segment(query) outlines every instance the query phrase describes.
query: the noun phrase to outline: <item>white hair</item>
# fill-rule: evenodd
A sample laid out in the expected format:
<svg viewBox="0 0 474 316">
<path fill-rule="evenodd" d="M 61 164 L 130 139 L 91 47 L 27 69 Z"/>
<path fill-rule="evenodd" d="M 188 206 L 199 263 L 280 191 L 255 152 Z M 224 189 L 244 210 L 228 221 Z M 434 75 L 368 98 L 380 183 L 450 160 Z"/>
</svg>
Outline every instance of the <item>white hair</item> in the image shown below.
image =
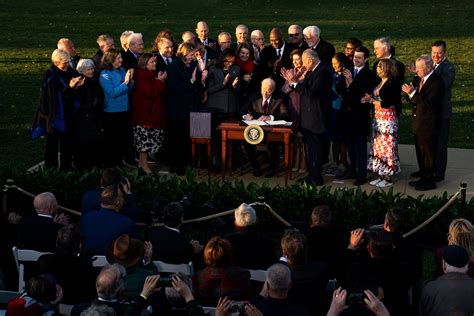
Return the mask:
<svg viewBox="0 0 474 316">
<path fill-rule="evenodd" d="M 61 62 L 64 62 L 69 61 L 71 57 L 69 53 L 63 50 L 59 49 L 55 49 L 52 54 L 51 57 L 51 62 L 52 60 L 53 64 L 57 64 Z"/>
<path fill-rule="evenodd" d="M 251 33 L 251 39 L 253 40 L 254 38 L 259 36 L 260 35 L 262 37 L 264 37 L 264 35 L 262 31 L 257 29 L 258 30 L 253 30 Z"/>
<path fill-rule="evenodd" d="M 236 32 L 237 33 L 239 29 L 245 29 L 246 31 L 247 32 L 248 32 L 248 28 L 247 26 L 243 24 L 238 24 L 240 25 L 237 25 L 235 30 Z"/>
<path fill-rule="evenodd" d="M 93 67 L 91 68 L 95 68 L 95 64 L 94 64 L 93 60 L 89 59 L 80 59 L 77 64 L 76 69 L 80 74 L 84 74 L 84 71 L 88 68 Z"/>
<path fill-rule="evenodd" d="M 303 52 L 302 56 L 303 55 L 309 58 L 314 62 L 317 63 L 320 59 L 318 53 L 311 49 L 307 49 Z"/>
<path fill-rule="evenodd" d="M 297 25 L 293 24 L 295 25 L 290 25 L 288 28 L 288 32 L 289 34 L 290 30 L 295 28 L 300 34 L 302 31 L 302 27 L 299 25 Z"/>
<path fill-rule="evenodd" d="M 445 273 L 453 272 L 457 273 L 461 273 L 466 274 L 468 270 L 469 266 L 469 263 L 467 263 L 464 267 L 458 268 L 460 267 L 455 267 L 451 265 L 450 265 L 443 259 L 442 258 L 444 274 Z"/>
<path fill-rule="evenodd" d="M 291 272 L 288 266 L 284 265 L 280 263 L 276 263 L 269 268 L 267 272 L 267 276 L 266 280 L 270 289 L 276 292 L 283 292 L 288 290 L 291 282 Z"/>
<path fill-rule="evenodd" d="M 235 210 L 234 214 L 235 218 L 235 224 L 239 227 L 246 227 L 251 226 L 256 224 L 257 219 L 255 210 L 249 205 L 245 203 L 243 203 Z"/>
<path fill-rule="evenodd" d="M 58 40 L 57 47 L 59 49 L 64 50 L 65 46 L 66 43 L 71 41 L 69 40 L 71 39 L 65 38 L 61 38 Z"/>
<path fill-rule="evenodd" d="M 271 87 L 275 88 L 276 84 L 274 80 L 270 78 L 265 78 L 264 80 L 263 78 L 261 85 L 264 86 L 273 86 Z"/>
<path fill-rule="evenodd" d="M 41 214 L 45 211 L 48 210 L 51 205 L 56 204 L 58 203 L 54 194 L 50 192 L 43 192 L 37 195 L 36 195 L 33 201 L 33 204 L 36 211 Z"/>
<path fill-rule="evenodd" d="M 308 26 L 303 30 L 303 34 L 307 35 L 316 36 L 320 36 L 320 30 L 318 26 L 314 25 L 310 26 Z"/>
<path fill-rule="evenodd" d="M 127 30 L 123 32 L 120 37 L 121 46 L 125 49 L 127 48 L 128 42 L 128 37 L 135 32 L 131 30 Z"/>
<path fill-rule="evenodd" d="M 420 56 L 416 59 L 417 63 L 419 61 L 423 61 L 425 65 L 425 67 L 430 68 L 433 66 L 433 62 L 430 55 L 425 54 Z"/>
<path fill-rule="evenodd" d="M 143 38 L 142 33 L 132 33 L 132 35 L 131 33 L 127 39 L 127 43 L 130 48 L 131 43 L 135 42 L 137 40 L 143 40 Z"/>
<path fill-rule="evenodd" d="M 381 45 L 381 46 L 385 47 L 388 52 L 390 51 L 391 47 L 390 39 L 387 37 L 381 37 L 373 41 L 375 42 L 379 42 Z"/>
</svg>

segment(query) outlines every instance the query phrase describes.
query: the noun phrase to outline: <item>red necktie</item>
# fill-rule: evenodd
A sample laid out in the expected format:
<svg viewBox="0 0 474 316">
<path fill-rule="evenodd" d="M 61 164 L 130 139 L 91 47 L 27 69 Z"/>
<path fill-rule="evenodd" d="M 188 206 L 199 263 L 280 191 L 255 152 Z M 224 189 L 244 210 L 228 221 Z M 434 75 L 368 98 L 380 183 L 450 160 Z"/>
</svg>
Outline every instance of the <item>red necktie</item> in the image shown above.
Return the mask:
<svg viewBox="0 0 474 316">
<path fill-rule="evenodd" d="M 268 102 L 269 101 L 265 100 L 262 106 L 262 107 L 264 114 L 266 114 L 268 107 Z"/>
</svg>

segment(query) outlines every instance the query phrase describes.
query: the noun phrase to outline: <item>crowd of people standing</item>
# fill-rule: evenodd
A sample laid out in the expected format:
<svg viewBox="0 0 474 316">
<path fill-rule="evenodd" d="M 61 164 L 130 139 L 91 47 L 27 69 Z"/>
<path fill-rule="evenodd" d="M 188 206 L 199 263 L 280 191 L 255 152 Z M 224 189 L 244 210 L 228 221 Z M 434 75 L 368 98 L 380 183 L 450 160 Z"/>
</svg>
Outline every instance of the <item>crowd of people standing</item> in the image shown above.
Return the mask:
<svg viewBox="0 0 474 316">
<path fill-rule="evenodd" d="M 371 70 L 368 63 L 370 51 L 358 38 L 348 38 L 343 52 L 337 53 L 333 45 L 322 38 L 320 29 L 314 25 L 303 28 L 297 24 L 289 26 L 287 42 L 280 28 L 273 28 L 269 35 L 269 45 L 265 46 L 264 33 L 259 30 L 251 31 L 242 23 L 236 27 L 236 42 L 228 32 L 219 33 L 217 41 L 209 38 L 209 27 L 203 20 L 196 24 L 196 35 L 188 30 L 182 34 L 182 42 L 179 46 L 169 30 L 162 30 L 154 40 L 151 53 L 145 53 L 142 33 L 124 31 L 120 38 L 122 48 L 115 48 L 113 37 L 103 33 L 96 38 L 99 49 L 92 59 L 80 59 L 71 40 L 63 37 L 52 55 L 52 64 L 44 76 L 40 101 L 32 131 L 33 139 L 46 134 L 45 167 L 59 167 L 65 170 L 75 167 L 137 165 L 144 174 L 153 173 L 148 163 L 151 153 L 169 165 L 171 173 L 182 174 L 190 162 L 190 111 L 212 111 L 214 127 L 223 121 L 253 117 L 263 121 L 274 120 L 284 114 L 285 119 L 291 120 L 294 134 L 294 171 L 309 172 L 302 182 L 317 185 L 323 184 L 323 167 L 328 163 L 331 145 L 335 170 L 327 171 L 341 179 L 354 179 L 354 186 L 368 183 L 368 170 L 378 175 L 370 184 L 382 188 L 392 186 L 393 177 L 401 171 L 398 150 L 398 130 L 404 92 L 413 110 L 412 124 L 419 170 L 411 175 L 420 179 L 409 183 L 419 191 L 436 189 L 436 182 L 444 180 L 447 160 L 447 144 L 451 111 L 451 89 L 455 73 L 454 66 L 446 59 L 446 42 L 440 41 L 433 42 L 431 55 L 421 55 L 413 67 L 414 79 L 405 85 L 405 65 L 395 58 L 395 50 L 387 37 L 375 39 L 373 49 L 376 60 Z M 273 177 L 278 167 L 278 144 L 268 144 L 270 151 L 270 166 L 265 176 Z M 260 167 L 252 156 L 254 150 L 247 147 L 255 176 L 261 176 Z M 264 82 L 271 79 L 271 94 L 264 94 Z M 276 100 L 282 105 L 274 108 L 267 106 Z M 217 154 L 214 164 L 220 164 Z M 367 151 L 367 141 L 370 136 L 370 145 Z M 61 151 L 59 165 L 57 155 Z"/>
</svg>

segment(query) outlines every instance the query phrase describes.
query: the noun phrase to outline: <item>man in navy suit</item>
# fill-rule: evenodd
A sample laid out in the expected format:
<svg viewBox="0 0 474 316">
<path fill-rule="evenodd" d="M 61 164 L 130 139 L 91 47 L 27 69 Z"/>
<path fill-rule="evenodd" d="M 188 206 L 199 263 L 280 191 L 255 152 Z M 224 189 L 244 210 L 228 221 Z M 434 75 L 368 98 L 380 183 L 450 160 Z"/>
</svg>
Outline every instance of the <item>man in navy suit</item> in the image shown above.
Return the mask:
<svg viewBox="0 0 474 316">
<path fill-rule="evenodd" d="M 308 49 L 304 51 L 302 56 L 303 66 L 306 70 L 305 79 L 299 84 L 297 80 L 298 77 L 294 70 L 282 69 L 282 75 L 289 83 L 291 87 L 299 92 L 301 97 L 300 105 L 301 129 L 305 146 L 306 156 L 309 175 L 304 181 L 308 184 L 319 185 L 323 185 L 322 171 L 323 159 L 323 150 L 324 134 L 326 130 L 328 112 L 332 103 L 331 99 L 332 87 L 332 73 L 328 66 L 320 60 L 318 55 L 313 49 Z"/>
<path fill-rule="evenodd" d="M 122 56 L 123 60 L 122 67 L 126 70 L 133 68 L 135 71 L 138 65 L 138 61 L 139 57 L 143 54 L 144 50 L 144 43 L 143 38 L 141 33 L 134 33 L 129 36 L 127 40 L 129 49 Z"/>
<path fill-rule="evenodd" d="M 340 179 L 356 179 L 353 185 L 361 185 L 367 182 L 367 137 L 370 132 L 370 125 L 371 121 L 369 104 L 359 102 L 367 94 L 371 94 L 375 86 L 375 77 L 368 64 L 369 56 L 369 51 L 366 47 L 360 46 L 355 49 L 353 59 L 354 67 L 350 70 L 346 69 L 342 72 L 345 78 L 347 93 L 344 97 L 342 112 L 346 119 L 344 120 L 346 128 L 345 132 L 346 138 L 346 142 L 350 158 L 351 164 L 347 173 Z"/>
<path fill-rule="evenodd" d="M 440 128 L 437 141 L 437 145 L 435 159 L 435 181 L 442 181 L 445 177 L 447 162 L 447 151 L 450 123 L 451 115 L 452 115 L 451 92 L 452 87 L 455 77 L 455 66 L 446 58 L 446 43 L 443 41 L 436 41 L 432 44 L 431 55 L 434 65 L 434 73 L 440 77 L 444 85 L 444 93 L 442 105 L 441 127 Z"/>
<path fill-rule="evenodd" d="M 37 215 L 25 217 L 20 223 L 20 237 L 25 248 L 45 252 L 55 252 L 57 235 L 58 231 L 63 227 L 68 224 L 68 218 L 63 214 L 57 214 L 58 206 L 56 198 L 51 192 L 44 192 L 39 194 L 34 198 L 33 203 Z"/>
<path fill-rule="evenodd" d="M 416 70 L 417 76 L 414 80 L 413 84 L 404 84 L 402 89 L 408 96 L 410 102 L 413 106 L 412 131 L 415 136 L 415 147 L 420 169 L 420 179 L 417 181 L 410 181 L 409 184 L 419 191 L 423 191 L 435 189 L 436 185 L 434 179 L 434 166 L 437 136 L 439 132 L 441 117 L 441 109 L 442 105 L 444 88 L 442 80 L 434 73 L 433 66 L 433 61 L 429 55 L 422 55 L 416 59 Z"/>
<path fill-rule="evenodd" d="M 123 234 L 132 234 L 133 228 L 133 221 L 129 218 L 119 213 L 122 208 L 124 201 L 123 194 L 118 185 L 111 185 L 104 188 L 101 194 L 101 209 L 87 213 L 81 216 L 80 226 L 83 237 L 83 248 L 85 252 L 91 252 L 96 255 L 104 255 L 107 246 L 113 241 Z"/>
<path fill-rule="evenodd" d="M 161 37 L 159 40 L 158 44 L 158 48 L 159 52 L 155 55 L 157 59 L 156 71 L 166 71 L 168 66 L 174 59 L 175 58 L 174 53 L 174 46 L 173 42 L 169 39 L 165 37 Z"/>
<path fill-rule="evenodd" d="M 133 220 L 136 218 L 138 211 L 138 206 L 134 195 L 131 191 L 131 186 L 129 180 L 121 175 L 120 169 L 114 168 L 108 168 L 103 172 L 101 180 L 101 189 L 86 191 L 83 196 L 81 211 L 82 215 L 89 212 L 97 210 L 101 208 L 101 195 L 103 188 L 112 185 L 118 185 L 122 192 L 124 199 L 123 206 L 119 212 Z"/>
<path fill-rule="evenodd" d="M 214 50 L 215 49 L 217 48 L 217 44 L 216 40 L 208 38 L 209 28 L 205 21 L 199 21 L 196 26 L 196 30 L 195 30 L 198 37 L 200 39 L 204 46 L 208 47 Z"/>
</svg>

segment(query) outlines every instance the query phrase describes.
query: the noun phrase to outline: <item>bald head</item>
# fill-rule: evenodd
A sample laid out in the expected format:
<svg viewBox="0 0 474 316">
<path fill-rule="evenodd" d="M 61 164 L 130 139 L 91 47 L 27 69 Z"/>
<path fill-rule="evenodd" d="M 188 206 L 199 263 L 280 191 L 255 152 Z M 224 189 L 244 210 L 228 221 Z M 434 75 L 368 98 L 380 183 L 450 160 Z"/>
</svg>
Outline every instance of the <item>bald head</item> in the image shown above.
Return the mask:
<svg viewBox="0 0 474 316">
<path fill-rule="evenodd" d="M 110 300 L 116 299 L 119 293 L 123 290 L 124 286 L 124 282 L 123 280 L 126 274 L 125 269 L 121 266 L 117 264 L 113 264 L 111 265 L 107 265 L 103 267 L 96 280 L 96 289 L 98 297 L 103 299 Z"/>
<path fill-rule="evenodd" d="M 58 205 L 57 202 L 56 198 L 53 193 L 49 192 L 44 192 L 39 194 L 34 198 L 33 203 L 35 209 L 38 214 L 45 215 L 49 215 L 54 216 L 57 212 Z"/>
<path fill-rule="evenodd" d="M 193 33 L 189 31 L 184 31 L 182 35 L 182 39 L 183 43 L 189 42 L 195 38 L 195 37 L 194 33 Z"/>
<path fill-rule="evenodd" d="M 204 21 L 199 21 L 196 26 L 196 33 L 201 41 L 203 42 L 207 39 L 209 30 L 207 23 Z"/>
<path fill-rule="evenodd" d="M 66 38 L 60 38 L 57 44 L 57 48 L 61 50 L 66 51 L 72 57 L 76 56 L 77 52 L 76 53 L 75 47 L 73 43 L 70 39 Z"/>
<path fill-rule="evenodd" d="M 283 35 L 280 29 L 278 28 L 273 28 L 270 33 L 270 38 L 269 36 L 270 44 L 276 49 L 281 48 L 284 42 L 283 41 Z"/>
</svg>

